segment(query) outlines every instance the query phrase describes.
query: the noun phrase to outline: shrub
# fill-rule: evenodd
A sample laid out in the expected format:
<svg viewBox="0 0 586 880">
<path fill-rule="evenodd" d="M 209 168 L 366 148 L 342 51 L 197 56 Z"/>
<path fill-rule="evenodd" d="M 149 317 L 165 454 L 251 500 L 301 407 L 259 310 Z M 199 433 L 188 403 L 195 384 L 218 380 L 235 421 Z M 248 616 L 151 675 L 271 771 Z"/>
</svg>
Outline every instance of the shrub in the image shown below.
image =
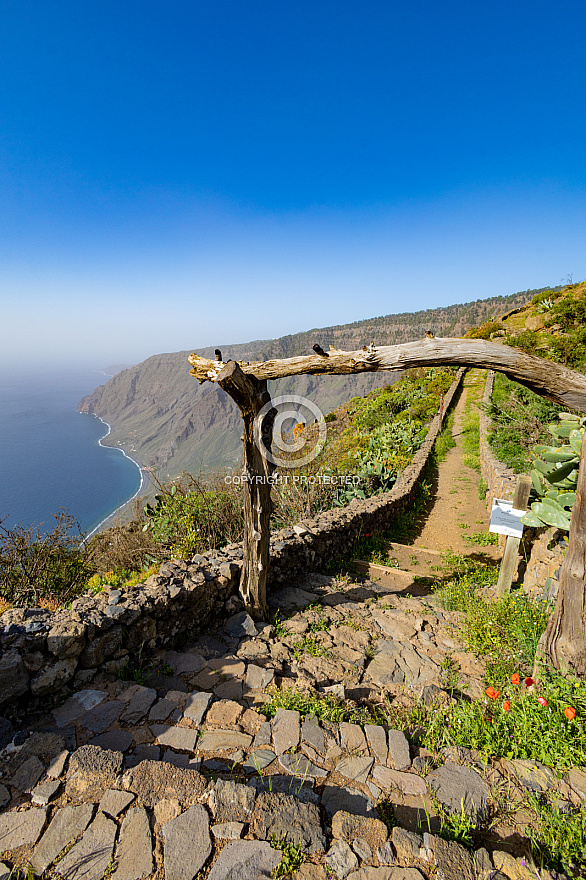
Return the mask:
<svg viewBox="0 0 586 880">
<path fill-rule="evenodd" d="M 499 321 L 492 319 L 479 326 L 473 328 L 467 332 L 466 337 L 474 339 L 482 339 L 486 340 L 491 338 L 492 334 L 498 331 L 504 330 L 503 324 Z"/>
<path fill-rule="evenodd" d="M 555 293 L 551 290 L 545 290 L 532 297 L 531 301 L 531 305 L 538 305 L 548 300 L 551 300 Z"/>
<path fill-rule="evenodd" d="M 156 541 L 177 558 L 186 558 L 196 553 L 212 548 L 217 548 L 242 537 L 243 521 L 240 497 L 237 493 L 224 490 L 204 488 L 195 478 L 185 475 L 167 485 L 160 485 L 160 491 L 155 497 L 156 504 L 147 504 L 144 509 L 145 520 L 143 531 L 150 531 Z"/>
<path fill-rule="evenodd" d="M 551 439 L 546 424 L 557 418 L 560 408 L 499 372 L 495 377 L 493 392 L 487 412 L 491 419 L 491 427 L 488 438 L 489 444 L 499 460 L 517 472 L 526 472 L 529 466 L 532 446 Z"/>
<path fill-rule="evenodd" d="M 87 542 L 87 555 L 92 567 L 99 576 L 114 571 L 134 572 L 163 559 L 165 555 L 163 549 L 158 545 L 149 531 L 143 532 L 142 508 L 137 498 L 133 508 L 134 518 L 127 522 L 116 522 L 115 525 L 91 537 Z"/>
<path fill-rule="evenodd" d="M 521 519 L 524 524 L 535 527 L 552 526 L 569 532 L 571 512 L 576 498 L 577 483 L 580 454 L 584 432 L 583 419 L 569 413 L 561 412 L 559 424 L 548 425 L 548 430 L 556 442 L 554 446 L 547 444 L 541 444 L 534 447 L 531 475 L 532 485 L 532 496 L 539 499 L 532 502 L 530 511 Z"/>
<path fill-rule="evenodd" d="M 53 515 L 56 525 L 47 533 L 43 535 L 38 527 L 18 525 L 11 529 L 0 523 L 0 593 L 6 602 L 26 607 L 34 607 L 44 600 L 53 600 L 57 604 L 67 602 L 84 589 L 87 581 L 93 570 L 83 543 L 83 535 L 75 518 L 63 511 Z"/>
<path fill-rule="evenodd" d="M 537 348 L 543 341 L 541 336 L 537 332 L 529 330 L 523 330 L 515 336 L 509 336 L 503 339 L 504 344 L 518 348 L 530 354 L 534 354 Z"/>
</svg>

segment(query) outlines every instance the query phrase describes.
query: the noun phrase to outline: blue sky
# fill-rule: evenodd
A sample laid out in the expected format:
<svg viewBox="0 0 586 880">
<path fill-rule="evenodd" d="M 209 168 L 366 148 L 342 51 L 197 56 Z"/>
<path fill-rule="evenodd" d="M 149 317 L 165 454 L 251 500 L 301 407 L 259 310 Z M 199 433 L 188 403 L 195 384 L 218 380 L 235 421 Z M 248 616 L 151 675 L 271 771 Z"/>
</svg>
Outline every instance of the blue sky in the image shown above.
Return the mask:
<svg viewBox="0 0 586 880">
<path fill-rule="evenodd" d="M 313 327 L 479 298 L 586 277 L 586 184 L 583 50 L 586 15 L 582 2 L 424 2 L 227 0 L 99 0 L 0 1 L 0 364 L 15 365 L 34 356 L 52 363 L 80 361 L 98 367 L 113 362 L 134 362 L 158 352 L 282 335 Z"/>
</svg>

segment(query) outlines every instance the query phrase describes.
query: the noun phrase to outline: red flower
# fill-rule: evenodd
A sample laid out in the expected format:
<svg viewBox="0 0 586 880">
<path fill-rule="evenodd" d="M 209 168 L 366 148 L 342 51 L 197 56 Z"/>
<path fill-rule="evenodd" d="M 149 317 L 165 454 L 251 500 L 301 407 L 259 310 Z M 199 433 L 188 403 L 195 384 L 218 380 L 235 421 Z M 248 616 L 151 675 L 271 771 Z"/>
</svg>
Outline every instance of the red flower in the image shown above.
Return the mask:
<svg viewBox="0 0 586 880">
<path fill-rule="evenodd" d="M 486 689 L 486 695 L 491 699 L 496 700 L 500 694 L 500 690 L 496 690 L 492 687 L 490 687 Z"/>
<path fill-rule="evenodd" d="M 516 674 L 511 675 L 511 681 L 514 685 L 518 685 L 520 682 L 520 677 L 518 673 L 514 673 Z"/>
<path fill-rule="evenodd" d="M 530 687 L 535 683 L 533 679 L 529 677 L 528 677 L 524 679 L 524 683 L 525 687 L 529 688 Z"/>
<path fill-rule="evenodd" d="M 576 712 L 574 708 L 570 706 L 569 706 L 564 709 L 564 714 L 568 720 L 573 720 L 576 714 Z"/>
<path fill-rule="evenodd" d="M 548 706 L 547 705 L 547 701 L 544 697 L 540 696 L 537 698 L 539 703 L 544 707 Z"/>
<path fill-rule="evenodd" d="M 503 704 L 503 710 L 508 712 L 510 709 L 510 702 L 507 700 L 505 700 Z"/>
</svg>

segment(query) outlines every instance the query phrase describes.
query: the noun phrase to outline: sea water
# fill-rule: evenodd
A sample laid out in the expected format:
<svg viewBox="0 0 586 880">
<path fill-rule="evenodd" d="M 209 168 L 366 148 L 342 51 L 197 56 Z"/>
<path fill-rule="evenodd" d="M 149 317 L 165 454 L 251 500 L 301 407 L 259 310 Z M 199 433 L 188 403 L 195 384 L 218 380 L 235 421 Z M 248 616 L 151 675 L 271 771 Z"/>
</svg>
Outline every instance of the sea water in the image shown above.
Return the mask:
<svg viewBox="0 0 586 880">
<path fill-rule="evenodd" d="M 50 530 L 55 522 L 52 515 L 64 510 L 75 517 L 85 533 L 89 533 L 137 492 L 141 483 L 141 469 L 118 449 L 101 446 L 99 442 L 108 432 L 108 426 L 95 416 L 78 413 L 77 408 L 80 399 L 108 380 L 103 372 L 83 368 L 28 375 L 0 375 L 0 519 L 6 527 L 20 524 L 39 526 L 42 532 Z"/>
</svg>

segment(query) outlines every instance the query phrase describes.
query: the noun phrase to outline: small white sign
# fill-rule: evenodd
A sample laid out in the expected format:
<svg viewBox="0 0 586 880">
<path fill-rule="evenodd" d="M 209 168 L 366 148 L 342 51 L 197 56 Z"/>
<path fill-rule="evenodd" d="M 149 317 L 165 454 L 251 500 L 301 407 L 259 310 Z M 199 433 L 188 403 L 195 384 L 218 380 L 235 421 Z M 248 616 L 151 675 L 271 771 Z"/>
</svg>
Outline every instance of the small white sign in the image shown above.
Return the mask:
<svg viewBox="0 0 586 880">
<path fill-rule="evenodd" d="M 511 501 L 494 498 L 492 504 L 489 531 L 503 535 L 521 538 L 524 527 L 520 520 L 526 511 L 514 509 Z"/>
</svg>

